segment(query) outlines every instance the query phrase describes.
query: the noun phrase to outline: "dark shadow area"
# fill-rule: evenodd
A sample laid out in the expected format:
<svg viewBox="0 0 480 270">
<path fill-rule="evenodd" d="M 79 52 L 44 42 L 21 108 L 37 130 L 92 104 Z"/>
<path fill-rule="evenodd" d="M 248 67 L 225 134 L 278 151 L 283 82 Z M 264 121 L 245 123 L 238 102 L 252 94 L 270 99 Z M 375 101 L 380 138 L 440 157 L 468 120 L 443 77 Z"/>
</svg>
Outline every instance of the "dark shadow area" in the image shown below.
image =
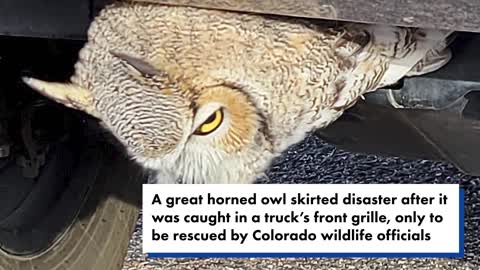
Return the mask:
<svg viewBox="0 0 480 270">
<path fill-rule="evenodd" d="M 21 76 L 30 76 L 51 81 L 67 81 L 72 73 L 79 49 L 84 45 L 83 41 L 52 40 L 44 39 L 0 37 L 0 74 L 2 74 L 2 84 L 0 88 L 0 98 L 3 104 L 0 117 L 2 133 L 0 141 L 9 146 L 9 153 L 0 158 L 0 247 L 12 254 L 23 255 L 31 254 L 43 250 L 61 236 L 74 220 L 88 219 L 105 199 L 113 196 L 120 200 L 136 207 L 141 206 L 141 185 L 147 174 L 129 159 L 121 147 L 111 135 L 102 128 L 96 120 L 78 111 L 68 109 L 45 98 L 26 86 L 21 80 Z"/>
</svg>

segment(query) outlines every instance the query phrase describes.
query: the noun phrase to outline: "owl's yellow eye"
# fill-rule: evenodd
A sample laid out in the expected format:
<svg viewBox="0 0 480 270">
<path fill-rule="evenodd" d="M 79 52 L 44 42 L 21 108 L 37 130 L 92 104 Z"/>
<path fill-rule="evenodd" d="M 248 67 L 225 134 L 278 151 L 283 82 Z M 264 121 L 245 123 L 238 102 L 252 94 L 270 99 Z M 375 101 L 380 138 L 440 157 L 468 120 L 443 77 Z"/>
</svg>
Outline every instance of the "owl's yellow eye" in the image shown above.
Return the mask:
<svg viewBox="0 0 480 270">
<path fill-rule="evenodd" d="M 219 109 L 213 113 L 203 124 L 198 127 L 194 134 L 199 135 L 206 135 L 214 131 L 220 126 L 222 122 L 224 117 L 222 109 Z"/>
</svg>

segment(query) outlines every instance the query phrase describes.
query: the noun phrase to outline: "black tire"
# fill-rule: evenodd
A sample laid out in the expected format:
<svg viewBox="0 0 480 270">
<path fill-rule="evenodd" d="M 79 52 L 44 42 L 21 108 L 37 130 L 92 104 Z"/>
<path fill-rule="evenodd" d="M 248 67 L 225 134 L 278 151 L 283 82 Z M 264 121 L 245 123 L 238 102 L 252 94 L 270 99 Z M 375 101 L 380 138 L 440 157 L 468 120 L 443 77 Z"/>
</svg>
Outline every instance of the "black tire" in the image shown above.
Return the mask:
<svg viewBox="0 0 480 270">
<path fill-rule="evenodd" d="M 141 170 L 136 166 L 122 153 L 109 143 L 96 140 L 92 143 L 86 143 L 80 159 L 82 164 L 76 167 L 73 178 L 72 183 L 89 182 L 88 186 L 74 192 L 79 193 L 82 198 L 82 203 L 78 210 L 74 221 L 53 243 L 48 249 L 33 255 L 13 255 L 5 251 L 0 251 L 0 270 L 52 270 L 56 269 L 69 270 L 117 270 L 121 269 L 131 235 L 138 217 L 141 194 L 142 174 Z"/>
</svg>

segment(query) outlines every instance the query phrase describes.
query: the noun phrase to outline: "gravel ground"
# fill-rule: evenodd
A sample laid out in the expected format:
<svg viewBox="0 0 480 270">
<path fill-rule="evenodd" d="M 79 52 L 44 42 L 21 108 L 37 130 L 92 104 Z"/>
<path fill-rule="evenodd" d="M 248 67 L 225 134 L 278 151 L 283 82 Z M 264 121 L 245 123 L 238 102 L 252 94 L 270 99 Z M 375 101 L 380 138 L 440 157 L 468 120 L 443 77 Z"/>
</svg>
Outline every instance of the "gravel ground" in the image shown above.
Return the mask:
<svg viewBox="0 0 480 270">
<path fill-rule="evenodd" d="M 310 136 L 301 143 L 293 147 L 281 158 L 275 162 L 268 174 L 268 179 L 261 179 L 260 183 L 412 183 L 460 183 L 465 190 L 465 239 L 465 259 L 459 259 L 148 259 L 141 252 L 141 225 L 140 220 L 133 235 L 123 270 L 165 269 L 223 269 L 246 269 L 250 270 L 259 269 L 326 269 L 330 270 L 341 269 L 375 270 L 382 269 L 451 270 L 455 269 L 470 270 L 480 270 L 480 178 L 464 175 L 451 165 L 445 163 L 420 160 L 414 161 L 388 157 L 381 157 L 370 155 L 356 154 L 337 149 L 314 136 Z"/>
</svg>

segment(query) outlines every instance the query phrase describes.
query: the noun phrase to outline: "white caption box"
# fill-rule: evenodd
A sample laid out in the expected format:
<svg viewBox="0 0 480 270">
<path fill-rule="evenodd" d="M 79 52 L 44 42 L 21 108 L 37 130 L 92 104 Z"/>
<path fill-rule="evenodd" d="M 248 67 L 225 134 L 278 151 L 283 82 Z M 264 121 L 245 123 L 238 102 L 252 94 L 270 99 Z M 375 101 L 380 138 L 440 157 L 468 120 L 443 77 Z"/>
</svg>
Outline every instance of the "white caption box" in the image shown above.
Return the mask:
<svg viewBox="0 0 480 270">
<path fill-rule="evenodd" d="M 394 253 L 411 254 L 415 253 L 442 254 L 463 254 L 462 238 L 460 225 L 463 219 L 458 185 L 422 184 L 367 184 L 363 185 L 329 184 L 308 185 L 304 184 L 232 185 L 160 185 L 144 184 L 143 189 L 143 253 L 182 254 L 190 253 L 235 254 L 245 253 L 320 254 L 334 254 Z M 231 204 L 224 204 L 228 199 Z"/>
</svg>

